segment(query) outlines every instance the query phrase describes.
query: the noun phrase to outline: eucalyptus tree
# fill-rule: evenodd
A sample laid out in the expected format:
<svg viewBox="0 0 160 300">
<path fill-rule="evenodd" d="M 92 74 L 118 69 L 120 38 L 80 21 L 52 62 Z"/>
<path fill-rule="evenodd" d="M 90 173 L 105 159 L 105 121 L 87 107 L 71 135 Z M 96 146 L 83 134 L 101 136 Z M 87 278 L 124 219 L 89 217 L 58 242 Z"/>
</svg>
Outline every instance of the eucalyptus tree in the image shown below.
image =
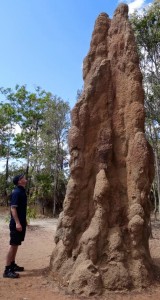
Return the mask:
<svg viewBox="0 0 160 300">
<path fill-rule="evenodd" d="M 4 196 L 7 196 L 8 181 L 9 175 L 9 160 L 15 156 L 14 139 L 15 132 L 16 128 L 16 124 L 18 120 L 15 109 L 14 108 L 10 103 L 1 103 L 0 106 L 0 159 L 5 161 L 5 182 L 3 188 L 4 192 Z"/>
<path fill-rule="evenodd" d="M 82 94 L 83 90 L 83 85 L 82 88 L 77 90 L 76 98 L 77 102 L 80 98 Z"/>
<path fill-rule="evenodd" d="M 145 93 L 146 120 L 146 133 L 151 144 L 154 150 L 155 158 L 155 166 L 156 172 L 155 183 L 158 193 L 159 203 L 160 205 L 160 1 L 154 1 L 153 4 L 146 8 L 143 12 L 143 14 L 134 13 L 131 17 L 131 22 L 134 30 L 139 52 L 140 61 L 140 65 L 143 76 L 143 81 Z M 160 206 L 159 209 L 160 212 Z"/>
<path fill-rule="evenodd" d="M 12 108 L 12 117 L 14 116 L 13 121 L 2 117 L 0 125 L 0 138 L 5 127 L 4 124 L 11 126 L 12 124 L 18 126 L 20 132 L 13 131 L 10 141 L 12 141 L 12 148 L 14 151 L 14 157 L 17 161 L 20 160 L 25 168 L 25 172 L 28 179 L 28 193 L 30 192 L 31 178 L 32 176 L 32 189 L 31 194 L 45 200 L 52 199 L 53 209 L 54 216 L 59 202 L 58 200 L 64 198 L 66 179 L 65 169 L 64 166 L 67 162 L 67 135 L 69 124 L 69 105 L 60 98 L 44 91 L 38 86 L 33 94 L 26 89 L 26 86 L 19 86 L 17 85 L 14 90 L 1 88 L 0 91 L 5 97 L 5 104 L 2 105 L 3 109 L 8 107 Z M 6 152 L 6 147 L 1 147 L 4 153 L 4 157 L 7 157 Z M 0 143 L 4 145 L 4 141 Z M 2 115 L 5 115 L 2 110 Z"/>
<path fill-rule="evenodd" d="M 15 156 L 18 160 L 18 158 L 24 159 L 24 164 L 26 169 L 25 171 L 27 178 L 29 173 L 32 173 L 37 163 L 37 153 L 39 134 L 40 129 L 42 125 L 44 119 L 43 115 L 43 111 L 47 100 L 46 93 L 45 91 L 38 87 L 36 88 L 34 93 L 32 93 L 27 90 L 25 85 L 21 86 L 17 85 L 14 90 L 8 89 L 2 89 L 1 87 L 1 92 L 5 95 L 6 99 L 11 104 L 15 111 L 17 116 L 17 124 L 20 128 L 20 133 L 15 134 L 14 138 Z M 34 163 L 32 158 L 34 155 Z"/>
<path fill-rule="evenodd" d="M 145 91 L 145 102 L 147 113 L 147 117 L 155 121 L 160 125 L 160 114 L 159 116 L 160 108 L 160 2 L 156 1 L 149 7 L 144 10 L 143 14 L 134 13 L 131 17 L 132 26 L 134 30 L 138 48 L 140 60 L 140 64 L 143 75 L 143 80 Z"/>
<path fill-rule="evenodd" d="M 67 161 L 67 153 L 68 155 L 67 146 L 67 137 L 68 131 L 70 124 L 69 114 L 70 110 L 68 103 L 64 101 L 60 98 L 49 93 L 48 92 L 48 97 L 49 101 L 46 103 L 45 110 L 44 114 L 45 120 L 44 124 L 42 128 L 41 138 L 43 150 L 42 152 L 43 160 L 43 164 L 47 173 L 48 173 L 51 179 L 51 192 L 53 203 L 53 215 L 57 214 L 56 213 L 56 205 L 58 205 L 58 196 L 62 188 L 66 180 L 65 173 L 65 169 L 64 167 Z"/>
</svg>

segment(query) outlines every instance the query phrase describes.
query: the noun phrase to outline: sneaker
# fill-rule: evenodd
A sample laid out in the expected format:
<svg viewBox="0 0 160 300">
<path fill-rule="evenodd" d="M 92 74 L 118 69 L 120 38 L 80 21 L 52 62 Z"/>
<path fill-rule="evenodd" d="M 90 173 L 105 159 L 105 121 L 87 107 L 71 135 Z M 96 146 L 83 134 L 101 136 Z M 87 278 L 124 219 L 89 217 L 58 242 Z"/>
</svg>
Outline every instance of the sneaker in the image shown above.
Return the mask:
<svg viewBox="0 0 160 300">
<path fill-rule="evenodd" d="M 15 263 L 11 265 L 12 270 L 15 272 L 23 272 L 24 271 L 24 267 L 19 266 Z"/>
<path fill-rule="evenodd" d="M 5 270 L 3 274 L 3 277 L 6 278 L 11 278 L 12 279 L 19 278 L 19 274 L 14 272 L 12 269 L 7 269 L 9 270 Z"/>
</svg>

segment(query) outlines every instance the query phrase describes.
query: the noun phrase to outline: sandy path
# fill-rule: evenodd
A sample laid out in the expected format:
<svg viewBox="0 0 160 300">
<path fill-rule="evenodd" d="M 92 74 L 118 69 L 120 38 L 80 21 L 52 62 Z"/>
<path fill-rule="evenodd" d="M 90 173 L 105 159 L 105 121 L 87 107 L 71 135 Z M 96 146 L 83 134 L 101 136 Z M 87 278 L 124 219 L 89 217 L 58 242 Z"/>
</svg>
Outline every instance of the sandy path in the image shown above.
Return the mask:
<svg viewBox="0 0 160 300">
<path fill-rule="evenodd" d="M 11 299 L 18 300 L 41 300 L 39 299 L 47 300 L 51 299 L 56 300 L 66 300 L 71 298 L 62 294 L 53 286 L 52 282 L 48 281 L 47 276 L 45 279 L 45 270 L 49 264 L 50 258 L 54 245 L 54 233 L 56 228 L 57 220 L 55 219 L 40 219 L 31 221 L 31 225 L 28 228 L 25 241 L 19 249 L 17 255 L 17 263 L 24 266 L 26 272 L 22 272 L 19 279 L 14 280 L 3 278 L 2 275 L 4 269 L 6 252 L 7 252 L 8 248 L 9 233 L 8 226 L 5 221 L 5 217 L 1 215 L 0 222 L 0 268 L 1 272 L 0 277 L 0 299 L 7 300 Z"/>
<path fill-rule="evenodd" d="M 25 272 L 21 273 L 21 278 L 14 280 L 3 278 L 2 275 L 4 269 L 6 252 L 7 252 L 8 248 L 9 233 L 8 226 L 5 221 L 5 216 L 0 213 L 0 268 L 1 272 L 0 277 L 0 299 L 7 300 L 52 300 L 68 300 L 75 299 L 73 300 L 84 299 L 75 296 L 65 295 L 63 291 L 59 291 L 51 280 L 47 275 L 47 268 L 49 264 L 51 254 L 54 247 L 54 234 L 56 229 L 57 219 L 39 219 L 32 221 L 30 227 L 28 228 L 25 241 L 19 249 L 17 256 L 17 264 L 25 266 Z M 100 297 L 97 299 L 116 300 L 156 300 L 154 299 L 160 300 L 160 284 L 159 283 L 148 290 L 129 293 L 110 293 L 104 298 Z M 150 242 L 150 246 L 152 255 L 156 264 L 160 266 L 160 223 L 159 221 L 155 224 L 153 233 L 154 237 Z"/>
</svg>

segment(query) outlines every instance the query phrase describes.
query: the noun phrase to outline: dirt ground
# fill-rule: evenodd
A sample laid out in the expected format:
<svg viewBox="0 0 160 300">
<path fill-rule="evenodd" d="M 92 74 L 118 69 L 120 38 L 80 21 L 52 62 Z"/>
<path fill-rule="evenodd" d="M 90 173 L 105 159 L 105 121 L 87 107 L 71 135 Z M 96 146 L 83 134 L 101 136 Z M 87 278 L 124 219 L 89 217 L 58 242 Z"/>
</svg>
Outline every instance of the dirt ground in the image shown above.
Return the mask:
<svg viewBox="0 0 160 300">
<path fill-rule="evenodd" d="M 55 284 L 48 275 L 47 268 L 49 264 L 51 254 L 54 247 L 54 234 L 56 230 L 57 220 L 48 218 L 44 219 L 40 218 L 32 220 L 28 228 L 25 241 L 19 249 L 17 256 L 17 263 L 25 268 L 25 272 L 22 272 L 19 279 L 7 279 L 2 276 L 4 269 L 6 253 L 8 249 L 9 232 L 7 223 L 6 222 L 6 213 L 2 212 L 0 208 L 0 287 L 0 299 L 7 300 L 51 300 L 82 300 L 83 298 L 67 294 L 62 290 L 55 286 Z M 145 290 L 122 293 L 117 292 L 111 293 L 104 297 L 98 297 L 98 299 L 113 300 L 155 300 L 160 299 L 160 291 L 159 270 L 157 273 L 157 283 Z M 150 248 L 154 263 L 158 267 L 160 267 L 160 220 L 153 222 L 153 239 L 150 239 Z"/>
</svg>

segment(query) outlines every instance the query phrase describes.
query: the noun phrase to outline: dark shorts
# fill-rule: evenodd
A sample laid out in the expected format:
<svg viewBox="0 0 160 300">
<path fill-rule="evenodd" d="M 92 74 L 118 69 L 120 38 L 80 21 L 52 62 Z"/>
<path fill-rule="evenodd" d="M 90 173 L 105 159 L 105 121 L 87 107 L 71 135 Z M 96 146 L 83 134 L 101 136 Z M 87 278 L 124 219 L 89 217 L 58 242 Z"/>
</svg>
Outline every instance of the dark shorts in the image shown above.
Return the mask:
<svg viewBox="0 0 160 300">
<path fill-rule="evenodd" d="M 26 227 L 23 227 L 22 231 L 20 232 L 15 229 L 17 228 L 11 227 L 10 228 L 10 245 L 21 245 L 21 242 L 24 241 L 26 231 Z"/>
</svg>

